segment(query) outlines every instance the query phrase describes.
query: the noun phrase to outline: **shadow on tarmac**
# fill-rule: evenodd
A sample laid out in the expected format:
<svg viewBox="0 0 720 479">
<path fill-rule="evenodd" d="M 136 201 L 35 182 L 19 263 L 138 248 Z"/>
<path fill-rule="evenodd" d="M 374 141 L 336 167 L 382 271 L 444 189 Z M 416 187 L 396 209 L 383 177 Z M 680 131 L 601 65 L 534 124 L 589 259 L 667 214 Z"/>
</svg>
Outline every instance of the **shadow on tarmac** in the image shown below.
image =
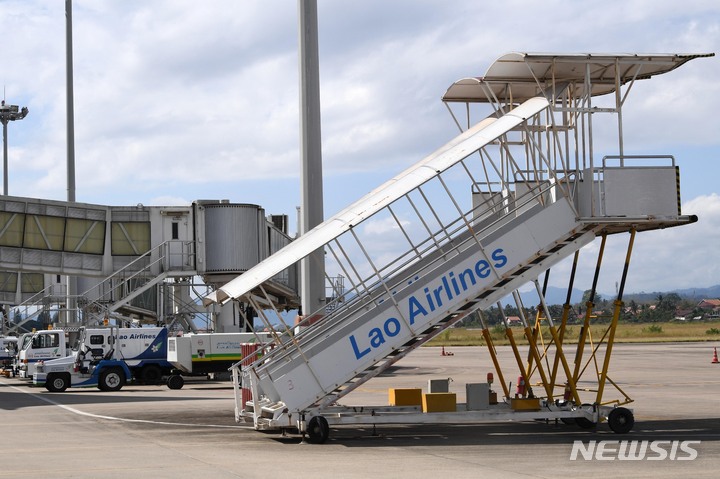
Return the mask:
<svg viewBox="0 0 720 479">
<path fill-rule="evenodd" d="M 575 425 L 551 421 L 489 423 L 468 425 L 415 425 L 364 427 L 351 426 L 331 427 L 328 444 L 349 447 L 365 447 L 426 446 L 440 445 L 447 446 L 481 445 L 490 446 L 525 446 L 555 444 L 572 444 L 574 440 L 591 441 L 619 441 L 688 440 L 708 442 L 720 442 L 720 418 L 699 418 L 701 419 L 637 421 L 632 431 L 626 434 L 614 434 L 606 424 L 601 424 L 595 429 L 582 429 Z M 298 436 L 283 437 L 278 435 L 273 437 L 275 441 L 287 444 L 299 444 L 302 439 Z"/>
<path fill-rule="evenodd" d="M 30 407 L 47 406 L 49 403 L 36 396 L 47 399 L 55 403 L 70 406 L 75 406 L 87 404 L 99 404 L 153 402 L 175 402 L 191 400 L 196 401 L 211 401 L 223 398 L 214 397 L 182 396 L 182 391 L 190 391 L 194 392 L 228 390 L 228 398 L 232 397 L 232 385 L 221 386 L 219 382 L 216 386 L 206 387 L 193 387 L 193 383 L 187 383 L 183 390 L 173 391 L 174 396 L 167 395 L 170 391 L 165 385 L 147 386 L 126 385 L 118 392 L 104 392 L 94 387 L 90 388 L 74 388 L 62 393 L 50 393 L 43 387 L 33 387 L 24 382 L 11 383 L 5 382 L 0 384 L 0 410 L 16 410 Z M 24 394 L 22 389 L 31 394 Z"/>
</svg>

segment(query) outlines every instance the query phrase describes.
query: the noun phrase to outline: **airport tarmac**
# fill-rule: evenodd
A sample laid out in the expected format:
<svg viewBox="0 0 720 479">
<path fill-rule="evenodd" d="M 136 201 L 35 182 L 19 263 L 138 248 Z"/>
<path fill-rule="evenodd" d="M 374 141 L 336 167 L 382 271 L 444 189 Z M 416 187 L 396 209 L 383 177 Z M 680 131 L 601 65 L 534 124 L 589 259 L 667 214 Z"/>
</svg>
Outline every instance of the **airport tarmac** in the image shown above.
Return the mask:
<svg viewBox="0 0 720 479">
<path fill-rule="evenodd" d="M 299 442 L 299 438 L 260 433 L 234 422 L 232 384 L 191 378 L 182 390 L 171 390 L 164 386 L 127 386 L 115 394 L 94 389 L 51 393 L 14 378 L 0 378 L 0 426 L 3 438 L 0 477 L 19 478 L 264 478 L 291 477 L 326 478 L 443 477 L 447 478 L 510 477 L 670 477 L 717 478 L 720 474 L 720 364 L 711 364 L 714 343 L 615 344 L 609 377 L 634 399 L 635 427 L 629 434 L 616 435 L 603 423 L 594 430 L 584 430 L 575 425 L 537 421 L 490 423 L 471 425 L 400 425 L 371 427 L 344 426 L 332 427 L 328 443 L 319 446 Z M 427 390 L 428 379 L 451 379 L 450 388 L 463 403 L 466 383 L 484 382 L 492 367 L 487 349 L 478 347 L 445 348 L 453 355 L 442 357 L 440 348 L 425 347 L 413 352 L 384 375 L 370 381 L 341 401 L 345 405 L 387 405 L 389 387 L 419 387 Z M 497 348 L 505 376 L 515 376 L 510 348 Z M 622 460 L 617 451 L 632 447 L 648 447 L 643 460 Z M 597 454 L 586 460 L 581 453 L 571 460 L 573 445 L 578 440 L 585 450 L 593 443 Z M 611 387 L 604 398 L 623 397 Z"/>
</svg>

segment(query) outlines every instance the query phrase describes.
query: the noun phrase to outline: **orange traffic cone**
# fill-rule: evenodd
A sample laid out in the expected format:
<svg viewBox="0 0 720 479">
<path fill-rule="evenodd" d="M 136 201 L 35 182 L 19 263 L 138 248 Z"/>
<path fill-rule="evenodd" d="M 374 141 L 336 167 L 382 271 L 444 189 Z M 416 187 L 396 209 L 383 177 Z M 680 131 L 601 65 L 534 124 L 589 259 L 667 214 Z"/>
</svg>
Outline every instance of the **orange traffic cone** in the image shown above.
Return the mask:
<svg viewBox="0 0 720 479">
<path fill-rule="evenodd" d="M 447 351 L 449 352 L 446 352 L 444 346 L 442 346 L 441 356 L 453 356 L 454 354 L 454 353 Z"/>
<path fill-rule="evenodd" d="M 718 359 L 717 348 L 714 348 L 714 352 L 713 357 L 711 363 L 714 364 L 720 363 L 720 362 Z"/>
</svg>

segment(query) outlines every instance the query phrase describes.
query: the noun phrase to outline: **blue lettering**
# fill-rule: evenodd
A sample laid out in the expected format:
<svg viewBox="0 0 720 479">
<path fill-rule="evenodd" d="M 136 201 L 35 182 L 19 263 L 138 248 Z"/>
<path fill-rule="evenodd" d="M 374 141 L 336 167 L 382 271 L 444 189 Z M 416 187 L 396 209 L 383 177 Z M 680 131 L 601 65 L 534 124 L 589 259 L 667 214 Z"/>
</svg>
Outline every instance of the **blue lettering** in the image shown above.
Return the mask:
<svg viewBox="0 0 720 479">
<path fill-rule="evenodd" d="M 449 276 L 449 278 L 450 276 L 454 291 L 456 295 L 460 295 L 461 294 L 458 286 L 456 278 L 454 277 L 454 273 L 450 271 Z"/>
<path fill-rule="evenodd" d="M 371 350 L 369 347 L 363 351 L 359 351 L 354 335 L 350 335 L 350 340 L 356 359 L 359 359 L 368 354 Z"/>
<path fill-rule="evenodd" d="M 478 260 L 473 267 L 458 271 L 451 271 L 437 279 L 434 285 L 430 283 L 422 289 L 422 294 L 418 289 L 415 293 L 419 296 L 424 295 L 425 303 L 413 294 L 409 295 L 407 301 L 409 325 L 414 325 L 420 316 L 427 316 L 438 308 L 443 307 L 445 298 L 449 303 L 456 297 L 469 290 L 472 286 L 476 286 L 479 280 L 487 278 L 492 274 L 494 268 L 501 268 L 509 264 L 509 259 L 502 248 L 497 248 L 489 254 L 489 260 L 483 259 Z M 370 344 L 363 349 L 360 348 L 354 334 L 348 336 L 355 356 L 358 360 L 369 354 L 374 349 L 379 348 L 387 343 L 387 338 L 398 336 L 402 328 L 402 324 L 396 317 L 388 317 L 381 327 L 374 327 L 366 334 Z M 417 275 L 406 283 L 410 285 L 421 279 Z M 137 337 L 151 338 L 151 336 L 138 333 Z M 382 298 L 377 304 L 384 302 L 386 298 Z M 390 293 L 395 296 L 396 291 Z"/>
<path fill-rule="evenodd" d="M 410 316 L 409 320 L 411 325 L 415 323 L 415 319 L 419 314 L 426 315 L 429 313 L 427 311 L 414 296 L 410 296 L 408 301 L 409 305 L 409 310 Z"/>
<path fill-rule="evenodd" d="M 428 287 L 424 288 L 424 292 L 431 312 L 435 310 L 435 306 L 433 302 L 432 297 L 430 294 Z"/>
<path fill-rule="evenodd" d="M 467 290 L 469 285 L 468 285 L 466 281 L 466 277 L 469 278 L 473 286 L 476 284 L 476 279 L 471 269 L 467 269 L 462 272 L 461 272 L 459 276 L 461 284 L 463 291 Z"/>
<path fill-rule="evenodd" d="M 434 294 L 436 301 L 437 307 L 442 307 L 443 303 L 442 299 L 440 295 L 443 290 L 443 286 L 440 286 L 434 290 Z"/>
<path fill-rule="evenodd" d="M 370 353 L 372 349 L 375 349 L 381 346 L 386 342 L 385 335 L 383 335 L 383 330 L 388 337 L 392 337 L 396 336 L 400 333 L 402 326 L 399 320 L 393 317 L 389 317 L 385 322 L 382 329 L 376 327 L 371 329 L 368 333 L 368 338 L 370 342 L 370 346 L 362 350 L 358 346 L 356 339 L 354 335 L 350 335 L 349 339 L 355 356 L 358 360 Z"/>
<path fill-rule="evenodd" d="M 376 348 L 382 345 L 385 341 L 382 331 L 378 328 L 374 328 L 369 332 L 368 336 L 370 340 L 370 344 L 372 348 Z"/>
<path fill-rule="evenodd" d="M 507 264 L 508 260 L 506 256 L 502 253 L 504 252 L 502 248 L 497 248 L 499 249 L 494 250 L 491 255 L 492 259 L 495 261 L 494 266 L 497 268 L 501 268 Z"/>
<path fill-rule="evenodd" d="M 389 337 L 393 337 L 397 335 L 401 328 L 401 324 L 396 318 L 392 317 L 385 322 L 384 327 L 385 332 Z M 393 330 L 389 329 L 391 324 L 393 326 Z"/>
<path fill-rule="evenodd" d="M 487 278 L 490 274 L 491 270 L 488 262 L 484 260 L 481 260 L 476 263 L 475 267 L 475 271 L 479 278 Z"/>
</svg>

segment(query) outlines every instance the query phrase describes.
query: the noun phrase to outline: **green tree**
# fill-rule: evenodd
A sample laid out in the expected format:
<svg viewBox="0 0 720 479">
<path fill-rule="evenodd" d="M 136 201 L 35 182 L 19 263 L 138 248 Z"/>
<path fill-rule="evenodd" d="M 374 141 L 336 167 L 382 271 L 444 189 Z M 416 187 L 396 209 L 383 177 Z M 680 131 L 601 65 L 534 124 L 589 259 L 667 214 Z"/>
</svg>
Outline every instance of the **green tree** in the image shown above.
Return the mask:
<svg viewBox="0 0 720 479">
<path fill-rule="evenodd" d="M 668 293 L 666 296 L 662 297 L 662 301 L 658 301 L 658 308 L 665 312 L 669 312 L 674 313 L 675 311 L 682 301 L 682 298 L 678 294 L 674 293 Z"/>
<path fill-rule="evenodd" d="M 637 315 L 638 311 L 638 304 L 634 301 L 636 300 L 631 300 L 629 304 L 630 310 L 631 310 L 633 314 Z"/>
<path fill-rule="evenodd" d="M 585 290 L 583 294 L 582 300 L 582 304 L 584 305 L 589 301 L 591 296 L 592 290 Z M 600 304 L 603 300 L 602 296 L 600 294 L 596 292 L 594 296 L 594 304 Z"/>
</svg>

